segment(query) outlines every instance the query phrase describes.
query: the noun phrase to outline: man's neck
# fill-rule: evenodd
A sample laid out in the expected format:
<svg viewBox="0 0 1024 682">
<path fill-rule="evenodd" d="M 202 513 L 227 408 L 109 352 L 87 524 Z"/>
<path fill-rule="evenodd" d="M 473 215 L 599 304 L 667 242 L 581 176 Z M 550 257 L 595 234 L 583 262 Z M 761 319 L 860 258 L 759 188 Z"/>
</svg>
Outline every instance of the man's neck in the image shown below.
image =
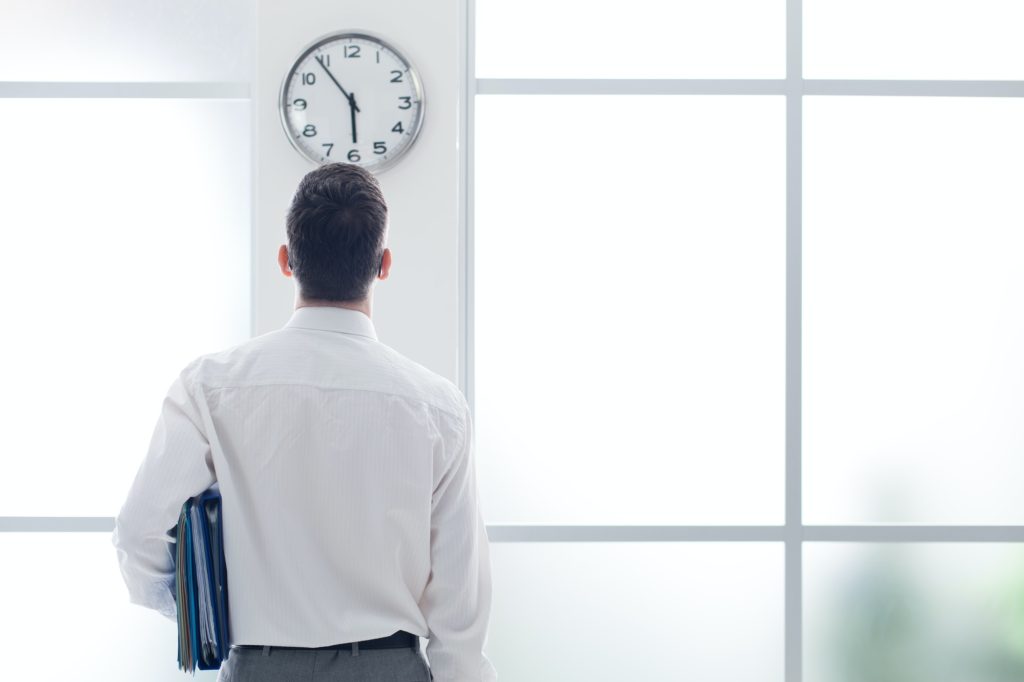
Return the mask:
<svg viewBox="0 0 1024 682">
<path fill-rule="evenodd" d="M 371 307 L 369 299 L 355 302 L 344 302 L 324 300 L 308 300 L 297 296 L 295 308 L 322 306 L 336 307 L 350 309 L 359 311 L 371 318 Z"/>
</svg>

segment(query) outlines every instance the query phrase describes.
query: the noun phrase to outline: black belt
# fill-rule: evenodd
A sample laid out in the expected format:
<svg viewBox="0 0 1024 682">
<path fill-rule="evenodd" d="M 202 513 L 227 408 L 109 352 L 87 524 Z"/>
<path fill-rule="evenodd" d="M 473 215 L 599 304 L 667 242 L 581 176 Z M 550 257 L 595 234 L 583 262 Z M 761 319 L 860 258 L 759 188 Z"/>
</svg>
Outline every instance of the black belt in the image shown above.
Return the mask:
<svg viewBox="0 0 1024 682">
<path fill-rule="evenodd" d="M 400 630 L 386 637 L 367 640 L 337 644 L 320 647 L 304 647 L 269 645 L 252 645 L 248 644 L 230 645 L 234 649 L 263 649 L 268 654 L 270 649 L 311 651 L 326 650 L 348 650 L 400 648 L 418 648 L 419 644 L 418 635 Z"/>
</svg>

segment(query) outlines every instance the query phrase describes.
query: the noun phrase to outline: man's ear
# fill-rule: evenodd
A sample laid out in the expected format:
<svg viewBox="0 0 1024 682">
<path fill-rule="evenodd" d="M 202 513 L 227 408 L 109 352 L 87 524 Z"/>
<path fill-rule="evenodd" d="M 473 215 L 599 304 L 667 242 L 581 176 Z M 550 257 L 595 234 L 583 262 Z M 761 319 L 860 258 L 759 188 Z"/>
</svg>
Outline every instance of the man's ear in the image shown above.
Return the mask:
<svg viewBox="0 0 1024 682">
<path fill-rule="evenodd" d="M 288 252 L 287 245 L 283 244 L 279 247 L 278 260 L 279 266 L 283 274 L 287 277 L 292 277 L 292 272 L 288 263 Z"/>
<path fill-rule="evenodd" d="M 378 273 L 378 278 L 382 280 L 387 279 L 392 262 L 392 254 L 389 248 L 385 248 L 382 255 L 381 262 Z"/>
</svg>

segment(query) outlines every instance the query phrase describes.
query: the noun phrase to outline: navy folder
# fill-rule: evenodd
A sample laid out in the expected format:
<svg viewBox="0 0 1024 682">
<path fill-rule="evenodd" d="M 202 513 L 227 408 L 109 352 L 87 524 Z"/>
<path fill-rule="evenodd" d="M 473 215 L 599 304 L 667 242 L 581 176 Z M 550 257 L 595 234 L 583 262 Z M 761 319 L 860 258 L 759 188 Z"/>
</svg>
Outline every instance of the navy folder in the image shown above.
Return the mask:
<svg viewBox="0 0 1024 682">
<path fill-rule="evenodd" d="M 180 513 L 176 531 L 175 587 L 178 627 L 178 666 L 185 671 L 218 669 L 229 653 L 227 573 L 223 549 L 223 535 L 220 487 L 215 483 L 211 488 L 185 502 Z"/>
</svg>

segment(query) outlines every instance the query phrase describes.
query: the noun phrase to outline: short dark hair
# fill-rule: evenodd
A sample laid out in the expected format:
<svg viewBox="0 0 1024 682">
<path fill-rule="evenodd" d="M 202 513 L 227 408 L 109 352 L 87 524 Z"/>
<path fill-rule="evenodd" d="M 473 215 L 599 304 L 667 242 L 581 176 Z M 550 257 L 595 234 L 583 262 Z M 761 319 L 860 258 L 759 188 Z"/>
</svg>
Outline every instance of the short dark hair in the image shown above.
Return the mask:
<svg viewBox="0 0 1024 682">
<path fill-rule="evenodd" d="M 387 207 L 379 183 L 372 173 L 354 164 L 328 163 L 306 174 L 295 192 L 286 220 L 289 256 L 288 265 L 299 284 L 301 296 L 306 300 L 360 301 L 368 296 L 371 284 L 381 268 L 387 224 Z"/>
</svg>

